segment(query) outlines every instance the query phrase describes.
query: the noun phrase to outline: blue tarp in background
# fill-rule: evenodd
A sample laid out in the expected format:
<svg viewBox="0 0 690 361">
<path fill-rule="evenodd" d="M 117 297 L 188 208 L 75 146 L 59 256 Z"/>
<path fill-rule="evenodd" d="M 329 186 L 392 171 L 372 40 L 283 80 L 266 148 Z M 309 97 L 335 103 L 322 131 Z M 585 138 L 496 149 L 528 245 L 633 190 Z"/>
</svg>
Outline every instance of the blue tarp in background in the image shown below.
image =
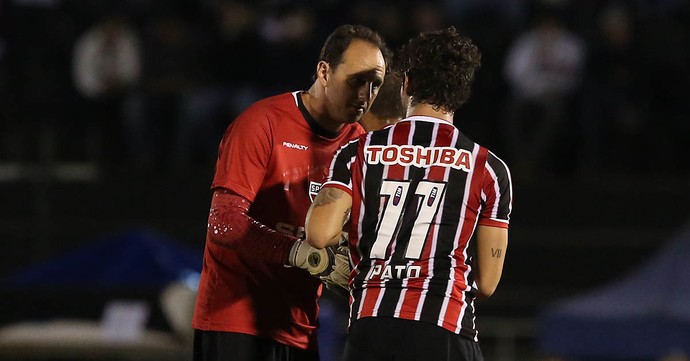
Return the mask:
<svg viewBox="0 0 690 361">
<path fill-rule="evenodd" d="M 145 229 L 127 232 L 105 238 L 72 251 L 51 260 L 27 267 L 0 279 L 0 287 L 16 289 L 64 288 L 72 290 L 81 288 L 94 289 L 143 288 L 159 290 L 171 282 L 182 281 L 192 288 L 196 289 L 203 262 L 203 247 L 196 249 L 187 247 L 164 235 L 155 231 Z M 341 305 L 323 297 L 320 302 L 322 307 L 319 319 L 320 324 L 318 340 L 321 347 L 321 359 L 325 361 L 338 360 L 342 351 L 347 321 L 347 305 L 344 300 Z"/>
<path fill-rule="evenodd" d="M 615 360 L 656 359 L 673 352 L 690 353 L 690 224 L 668 241 L 664 247 L 637 270 L 627 277 L 592 292 L 556 303 L 547 308 L 539 318 L 539 348 L 542 353 L 580 359 Z"/>
<path fill-rule="evenodd" d="M 0 281 L 0 286 L 17 288 L 56 287 L 82 287 L 95 288 L 142 287 L 163 286 L 174 281 L 193 282 L 198 278 L 202 265 L 203 247 L 196 249 L 184 245 L 158 232 L 147 229 L 126 232 L 101 239 L 51 260 L 30 266 L 8 275 Z"/>
</svg>

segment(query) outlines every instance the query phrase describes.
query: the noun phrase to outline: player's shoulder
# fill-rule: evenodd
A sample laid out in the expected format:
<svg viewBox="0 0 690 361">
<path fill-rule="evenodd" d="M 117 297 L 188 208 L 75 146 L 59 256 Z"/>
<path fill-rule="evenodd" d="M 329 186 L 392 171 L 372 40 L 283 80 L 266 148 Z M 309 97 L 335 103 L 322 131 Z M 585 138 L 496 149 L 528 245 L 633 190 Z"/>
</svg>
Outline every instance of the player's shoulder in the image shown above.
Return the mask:
<svg viewBox="0 0 690 361">
<path fill-rule="evenodd" d="M 487 153 L 486 160 L 487 167 L 490 167 L 495 173 L 499 174 L 503 174 L 509 176 L 510 171 L 508 166 L 505 161 L 488 148 L 481 146 L 479 147 Z"/>
<path fill-rule="evenodd" d="M 295 97 L 295 93 L 283 93 L 276 95 L 270 96 L 256 101 L 249 106 L 244 112 L 245 113 L 255 114 L 260 113 L 269 114 L 277 112 L 287 112 L 285 111 L 293 112 L 298 110 L 297 102 Z"/>
<path fill-rule="evenodd" d="M 276 95 L 267 97 L 256 101 L 249 106 L 237 116 L 233 123 L 268 124 L 277 122 L 289 118 L 299 116 L 299 112 L 295 98 L 293 93 L 283 93 Z"/>
<path fill-rule="evenodd" d="M 492 163 L 499 164 L 503 167 L 507 169 L 506 163 L 489 148 L 481 144 L 476 142 L 470 138 L 461 131 L 459 131 L 460 141 L 459 143 L 462 148 L 472 151 L 476 146 L 477 154 L 485 153 L 485 157 L 483 157 L 487 163 Z"/>
<path fill-rule="evenodd" d="M 487 162 L 496 160 L 500 162 L 503 162 L 492 150 L 485 146 L 481 145 L 482 144 L 472 142 L 476 147 L 478 151 L 478 153 L 483 153 L 487 155 L 485 157 Z"/>
<path fill-rule="evenodd" d="M 367 132 L 364 128 L 358 121 L 354 123 L 349 124 L 345 125 L 350 128 L 350 132 L 354 135 L 353 138 L 355 137 L 359 137 L 365 135 Z"/>
<path fill-rule="evenodd" d="M 358 122 L 354 122 L 356 123 L 345 124 L 341 130 L 340 130 L 338 138 L 345 141 L 348 141 L 360 138 L 368 133 L 363 128 Z"/>
</svg>

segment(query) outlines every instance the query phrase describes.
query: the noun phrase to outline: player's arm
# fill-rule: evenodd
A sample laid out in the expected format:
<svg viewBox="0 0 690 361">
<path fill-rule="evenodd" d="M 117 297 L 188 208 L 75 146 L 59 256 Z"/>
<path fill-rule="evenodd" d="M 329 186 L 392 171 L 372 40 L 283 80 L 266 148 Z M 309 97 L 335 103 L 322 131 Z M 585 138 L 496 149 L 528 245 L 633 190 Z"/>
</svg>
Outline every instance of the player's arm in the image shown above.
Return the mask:
<svg viewBox="0 0 690 361">
<path fill-rule="evenodd" d="M 490 297 L 495 291 L 501 277 L 508 241 L 508 228 L 512 206 L 512 184 L 509 169 L 503 161 L 487 150 L 484 173 L 485 175 L 482 190 L 483 203 L 478 226 L 476 241 L 477 271 L 475 275 L 475 280 L 478 290 L 478 297 L 483 298 Z"/>
<path fill-rule="evenodd" d="M 255 259 L 260 259 L 264 262 L 280 264 L 285 264 L 292 245 L 299 239 L 276 231 L 264 225 L 248 215 L 251 202 L 245 198 L 225 188 L 216 188 L 213 193 L 209 215 L 207 232 L 209 241 L 237 252 L 244 257 Z"/>
<path fill-rule="evenodd" d="M 312 203 L 307 213 L 305 224 L 306 241 L 311 245 L 317 248 L 337 245 L 341 239 L 343 228 L 349 217 L 352 204 L 352 191 L 351 187 L 352 177 L 350 168 L 357 157 L 359 145 L 359 137 L 342 146 L 334 155 L 326 177 L 326 181 Z"/>
<path fill-rule="evenodd" d="M 312 246 L 320 249 L 330 246 L 334 246 L 338 244 L 342 236 L 343 225 L 348 221 L 350 212 L 352 205 L 352 198 L 350 194 L 344 190 L 339 188 L 326 185 L 320 190 L 309 209 L 307 214 L 305 227 L 306 241 Z"/>
<path fill-rule="evenodd" d="M 494 293 L 500 280 L 504 263 L 508 240 L 508 228 L 479 225 L 477 229 L 476 242 L 477 271 L 475 274 L 475 280 L 478 291 L 478 297 L 483 298 L 488 298 Z"/>
<path fill-rule="evenodd" d="M 297 238 L 278 232 L 263 224 L 248 215 L 248 211 L 251 204 L 247 199 L 224 188 L 218 188 L 214 191 L 209 214 L 207 234 L 209 241 L 226 248 L 234 250 L 239 255 L 254 262 L 266 262 L 275 264 L 296 266 L 308 270 L 312 275 L 323 276 L 330 273 L 335 260 L 334 250 L 325 250 L 315 249 Z"/>
</svg>

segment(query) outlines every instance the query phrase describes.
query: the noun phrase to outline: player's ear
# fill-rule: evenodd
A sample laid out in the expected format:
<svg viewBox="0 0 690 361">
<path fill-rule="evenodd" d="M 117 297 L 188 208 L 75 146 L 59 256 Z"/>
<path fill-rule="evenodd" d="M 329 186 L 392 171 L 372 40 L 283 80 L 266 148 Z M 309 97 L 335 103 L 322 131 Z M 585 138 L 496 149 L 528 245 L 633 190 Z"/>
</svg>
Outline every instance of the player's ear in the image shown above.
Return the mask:
<svg viewBox="0 0 690 361">
<path fill-rule="evenodd" d="M 411 96 L 411 87 L 407 73 L 403 73 L 402 85 L 402 89 L 401 93 L 402 97 Z"/>
<path fill-rule="evenodd" d="M 320 82 L 322 86 L 326 86 L 326 84 L 328 80 L 328 78 L 330 67 L 328 63 L 324 61 L 320 61 L 317 65 L 316 76 L 317 74 L 317 81 L 319 81 Z"/>
</svg>

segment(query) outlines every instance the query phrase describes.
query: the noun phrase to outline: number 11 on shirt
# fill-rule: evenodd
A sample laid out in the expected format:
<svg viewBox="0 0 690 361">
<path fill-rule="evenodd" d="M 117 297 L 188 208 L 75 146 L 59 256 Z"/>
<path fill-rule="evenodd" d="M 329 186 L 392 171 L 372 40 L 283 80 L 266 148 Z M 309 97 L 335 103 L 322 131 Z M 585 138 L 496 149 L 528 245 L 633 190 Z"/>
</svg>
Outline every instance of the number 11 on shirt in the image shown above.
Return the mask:
<svg viewBox="0 0 690 361">
<path fill-rule="evenodd" d="M 420 258 L 426 238 L 434 216 L 436 215 L 447 184 L 439 182 L 420 181 L 413 193 L 416 198 L 417 202 L 405 202 L 410 191 L 410 181 L 402 181 L 382 180 L 380 195 L 384 200 L 385 204 L 379 224 L 376 239 L 371 249 L 370 259 L 385 259 L 387 250 L 393 238 L 398 236 L 401 221 L 407 204 L 417 205 L 416 214 L 412 231 L 405 253 L 405 258 L 415 260 Z"/>
</svg>

